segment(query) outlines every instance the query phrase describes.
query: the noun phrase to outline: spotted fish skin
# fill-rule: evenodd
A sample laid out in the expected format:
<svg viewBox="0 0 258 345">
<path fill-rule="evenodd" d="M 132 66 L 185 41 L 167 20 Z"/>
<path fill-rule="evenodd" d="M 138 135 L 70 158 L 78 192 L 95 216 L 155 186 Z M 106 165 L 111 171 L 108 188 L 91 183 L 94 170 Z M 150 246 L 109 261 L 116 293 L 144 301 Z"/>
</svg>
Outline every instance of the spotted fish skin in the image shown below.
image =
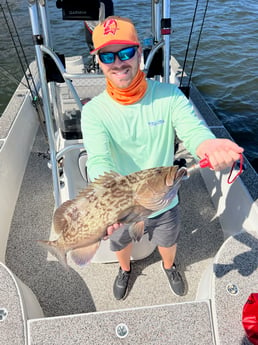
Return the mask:
<svg viewBox="0 0 258 345">
<path fill-rule="evenodd" d="M 134 239 L 139 240 L 143 234 L 144 228 L 144 220 L 153 213 L 166 207 L 176 195 L 182 178 L 186 174 L 186 170 L 178 169 L 178 166 L 152 168 L 136 172 L 126 176 L 120 175 L 114 172 L 106 173 L 95 180 L 84 189 L 75 199 L 64 202 L 54 213 L 53 221 L 55 232 L 60 236 L 54 241 L 38 241 L 53 254 L 55 255 L 62 264 L 67 265 L 67 253 L 71 250 L 71 256 L 75 263 L 82 265 L 86 264 L 94 255 L 102 238 L 106 235 L 106 230 L 108 226 L 117 223 L 121 223 L 130 224 L 130 228 Z"/>
</svg>

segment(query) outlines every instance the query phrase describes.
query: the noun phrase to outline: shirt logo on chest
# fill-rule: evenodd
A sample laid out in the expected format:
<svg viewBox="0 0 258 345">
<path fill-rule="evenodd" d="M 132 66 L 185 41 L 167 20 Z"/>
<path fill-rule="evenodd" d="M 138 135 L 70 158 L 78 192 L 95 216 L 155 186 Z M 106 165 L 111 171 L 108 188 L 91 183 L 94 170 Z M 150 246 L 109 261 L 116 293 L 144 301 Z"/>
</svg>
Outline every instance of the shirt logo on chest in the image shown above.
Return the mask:
<svg viewBox="0 0 258 345">
<path fill-rule="evenodd" d="M 149 120 L 148 125 L 152 127 L 155 126 L 164 124 L 165 120 L 161 119 L 159 120 L 154 121 L 150 121 Z"/>
</svg>

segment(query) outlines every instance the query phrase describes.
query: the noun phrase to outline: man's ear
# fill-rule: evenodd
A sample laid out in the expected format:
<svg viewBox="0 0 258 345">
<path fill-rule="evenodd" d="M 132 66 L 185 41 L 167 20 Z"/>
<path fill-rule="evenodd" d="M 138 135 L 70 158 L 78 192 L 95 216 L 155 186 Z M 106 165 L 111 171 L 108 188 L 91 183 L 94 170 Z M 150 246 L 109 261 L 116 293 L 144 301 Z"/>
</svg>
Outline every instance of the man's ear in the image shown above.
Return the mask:
<svg viewBox="0 0 258 345">
<path fill-rule="evenodd" d="M 143 47 L 139 46 L 137 51 L 139 64 L 141 63 L 142 53 L 142 48 Z"/>
<path fill-rule="evenodd" d="M 97 54 L 96 56 L 96 63 L 98 63 L 100 68 L 102 69 L 102 63 L 99 58 Z"/>
</svg>

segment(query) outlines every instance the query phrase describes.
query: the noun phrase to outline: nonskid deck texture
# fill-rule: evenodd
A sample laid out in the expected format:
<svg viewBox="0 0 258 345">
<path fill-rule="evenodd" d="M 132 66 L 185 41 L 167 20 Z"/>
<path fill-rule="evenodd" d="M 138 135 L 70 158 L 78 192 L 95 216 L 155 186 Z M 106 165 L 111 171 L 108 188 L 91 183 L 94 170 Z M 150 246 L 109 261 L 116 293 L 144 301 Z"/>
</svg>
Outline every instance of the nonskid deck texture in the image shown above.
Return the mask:
<svg viewBox="0 0 258 345">
<path fill-rule="evenodd" d="M 50 234 L 54 205 L 51 172 L 48 167 L 48 147 L 40 130 L 39 130 L 24 178 L 12 223 L 6 255 L 6 264 L 35 294 L 43 310 L 45 318 L 29 321 L 29 334 L 30 344 L 66 344 L 70 334 L 69 344 L 114 344 L 122 342 L 115 334 L 115 326 L 120 322 L 125 322 L 129 328 L 128 338 L 122 340 L 126 344 L 168 344 L 179 345 L 190 344 L 206 345 L 214 344 L 213 321 L 211 315 L 210 303 L 212 302 L 212 310 L 217 312 L 216 321 L 218 336 L 222 345 L 232 345 L 232 338 L 237 345 L 249 344 L 245 337 L 241 324 L 241 310 L 248 296 L 256 285 L 258 278 L 257 265 L 257 234 L 244 233 L 238 234 L 224 243 L 223 232 L 205 185 L 199 173 L 193 174 L 189 180 L 183 182 L 180 190 L 181 232 L 176 260 L 187 282 L 187 294 L 182 297 L 175 297 L 168 286 L 167 279 L 162 270 L 160 257 L 156 249 L 148 258 L 131 263 L 133 269 L 127 298 L 123 301 L 115 301 L 112 290 L 114 279 L 118 271 L 118 263 L 105 264 L 93 263 L 81 268 L 75 265 L 68 259 L 71 269 L 66 270 L 56 261 L 49 260 L 50 256 L 37 244 L 36 239 L 47 239 Z M 204 301 L 195 301 L 199 281 L 208 267 L 214 268 L 212 294 L 208 294 Z M 224 130 L 211 115 L 208 122 L 219 137 Z M 230 296 L 226 290 L 226 286 L 234 282 L 239 288 L 238 296 Z M 189 166 L 193 160 L 181 147 L 178 155 L 187 159 Z M 250 174 L 249 169 L 244 176 L 245 181 Z M 207 289 L 210 289 L 210 281 L 207 281 Z M 220 248 L 219 254 L 214 261 L 214 257 Z M 204 114 L 208 113 L 205 107 Z"/>
<path fill-rule="evenodd" d="M 123 301 L 115 301 L 112 292 L 113 281 L 118 270 L 118 264 L 90 264 L 82 268 L 76 266 L 69 260 L 72 267 L 68 272 L 56 261 L 48 261 L 48 254 L 38 246 L 36 240 L 49 238 L 54 207 L 51 173 L 48 167 L 47 148 L 40 131 L 32 151 L 21 189 L 11 228 L 6 255 L 6 264 L 23 282 L 33 290 L 47 318 L 29 321 L 29 332 L 30 344 L 66 344 L 67 334 L 71 336 L 69 344 L 78 344 L 86 337 L 85 344 L 114 344 L 122 341 L 116 336 L 115 326 L 124 321 L 129 328 L 128 338 L 123 340 L 125 344 L 142 344 L 144 338 L 146 344 L 167 344 L 180 345 L 192 343 L 198 345 L 213 344 L 213 321 L 210 312 L 210 302 L 207 297 L 203 302 L 195 301 L 198 284 L 205 270 L 215 264 L 214 291 L 212 308 L 217 312 L 217 325 L 221 344 L 232 345 L 231 340 L 238 345 L 248 344 L 241 326 L 241 315 L 242 307 L 257 281 L 257 234 L 242 233 L 228 239 L 221 248 L 224 241 L 222 230 L 200 174 L 193 174 L 189 180 L 183 182 L 180 192 L 180 203 L 182 227 L 178 248 L 177 261 L 184 274 L 188 287 L 187 295 L 180 297 L 174 296 L 168 285 L 167 279 L 161 269 L 161 262 L 158 252 L 154 251 L 149 257 L 133 263 L 133 268 L 128 297 Z M 230 296 L 226 290 L 226 285 L 235 282 L 240 290 L 238 296 Z M 182 336 L 182 328 L 191 330 Z M 220 248 L 220 253 L 214 262 L 214 257 Z M 183 151 L 179 151 L 179 156 L 188 154 Z M 102 327 L 96 326 L 97 320 Z M 211 283 L 207 281 L 207 290 Z M 187 163 L 191 164 L 190 156 Z"/>
<path fill-rule="evenodd" d="M 194 300 L 201 275 L 212 259 L 223 242 L 223 234 L 218 221 L 214 216 L 215 212 L 199 174 L 192 175 L 190 179 L 183 182 L 180 193 L 182 229 L 178 247 L 177 261 L 185 277 L 188 287 L 187 295 L 180 297 L 174 296 L 168 285 L 167 279 L 161 268 L 160 255 L 155 251 L 147 258 L 133 263 L 128 297 L 123 301 L 115 301 L 112 291 L 113 282 L 118 270 L 118 263 L 101 264 L 95 263 L 81 268 L 75 265 L 69 260 L 72 267 L 68 272 L 56 261 L 47 261 L 47 253 L 37 244 L 36 239 L 45 239 L 49 237 L 54 206 L 51 179 L 51 172 L 47 166 L 47 161 L 44 148 L 39 149 L 37 142 L 30 158 L 15 212 L 7 248 L 6 259 L 7 266 L 27 285 L 31 288 L 36 295 L 46 316 L 53 316 L 138 307 L 189 301 Z"/>
<path fill-rule="evenodd" d="M 129 345 L 133 344 L 138 345 L 146 344 L 151 345 L 165 345 L 169 344 L 178 345 L 185 345 L 189 344 L 200 345 L 215 345 L 212 332 L 208 303 L 203 301 L 194 303 L 183 303 L 171 305 L 155 306 L 151 308 L 140 308 L 98 313 L 82 314 L 71 317 L 39 320 L 33 320 L 29 322 L 30 344 L 33 345 L 88 344 L 104 345 L 123 344 Z M 124 338 L 119 338 L 117 334 L 124 336 Z"/>
<path fill-rule="evenodd" d="M 184 182 L 180 191 L 182 227 L 177 259 L 188 283 L 188 293 L 183 297 L 175 297 L 169 289 L 166 278 L 160 268 L 160 258 L 156 251 L 146 259 L 133 263 L 133 271 L 129 294 L 125 301 L 116 301 L 112 295 L 112 284 L 118 268 L 118 264 L 91 264 L 83 268 L 73 266 L 67 273 L 57 261 L 47 261 L 47 253 L 37 246 L 36 239 L 45 238 L 49 235 L 54 204 L 51 183 L 51 174 L 47 166 L 45 150 L 37 140 L 30 158 L 14 217 L 6 257 L 6 264 L 20 279 L 34 291 L 46 318 L 28 320 L 28 329 L 29 345 L 53 345 L 68 344 L 122 344 L 141 344 L 206 345 L 215 344 L 209 300 L 194 301 L 199 281 L 206 268 L 214 262 L 214 256 L 223 243 L 223 234 L 202 180 L 198 174 L 193 175 L 189 180 Z M 232 338 L 237 345 L 251 344 L 246 340 L 241 324 L 241 310 L 246 298 L 257 280 L 257 263 L 254 258 L 258 248 L 254 247 L 258 239 L 247 233 L 226 240 L 230 242 L 223 245 L 221 254 L 215 261 L 216 280 L 215 285 L 215 306 L 217 310 L 220 344 L 232 345 Z M 237 283 L 240 288 L 238 296 L 229 296 L 224 289 L 228 281 Z M 117 336 L 116 329 L 123 322 L 129 330 L 127 337 L 122 340 Z M 247 289 L 243 280 L 244 272 L 248 274 Z M 25 344 L 25 340 L 17 339 L 12 343 Z M 247 273 L 244 268 L 251 264 L 252 268 Z M 232 264 L 232 259 L 237 258 Z"/>
<path fill-rule="evenodd" d="M 46 147 L 40 134 L 33 148 L 12 223 L 6 256 L 6 264 L 36 295 L 46 317 L 54 317 L 29 321 L 29 334 L 30 344 L 67 344 L 67 334 L 71 337 L 68 343 L 73 344 L 83 343 L 88 344 L 114 344 L 121 341 L 116 335 L 115 328 L 120 322 L 125 322 L 130 332 L 123 343 L 146 344 L 188 344 L 195 335 L 199 345 L 213 344 L 213 332 L 209 301 L 194 302 L 199 281 L 204 270 L 212 261 L 214 255 L 223 242 L 223 235 L 218 222 L 214 217 L 215 213 L 199 173 L 183 183 L 180 193 L 181 205 L 182 230 L 178 248 L 177 261 L 184 274 L 188 287 L 187 294 L 183 297 L 175 297 L 168 286 L 167 279 L 161 269 L 160 255 L 155 251 L 147 258 L 133 263 L 132 277 L 127 298 L 123 301 L 115 301 L 112 292 L 113 281 L 118 270 L 118 264 L 90 264 L 82 268 L 76 266 L 69 260 L 72 267 L 68 272 L 56 261 L 47 261 L 47 253 L 35 243 L 37 239 L 48 238 L 50 231 L 54 205 L 50 170 L 47 165 Z M 183 334 L 184 328 L 191 323 L 191 331 Z"/>
</svg>

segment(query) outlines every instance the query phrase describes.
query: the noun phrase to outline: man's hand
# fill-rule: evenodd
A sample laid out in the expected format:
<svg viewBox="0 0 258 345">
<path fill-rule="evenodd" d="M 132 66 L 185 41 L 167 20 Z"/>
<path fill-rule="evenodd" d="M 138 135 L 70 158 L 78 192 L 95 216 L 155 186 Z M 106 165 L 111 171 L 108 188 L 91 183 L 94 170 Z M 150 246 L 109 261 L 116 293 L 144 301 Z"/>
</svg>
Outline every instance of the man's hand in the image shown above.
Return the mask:
<svg viewBox="0 0 258 345">
<path fill-rule="evenodd" d="M 105 237 L 103 239 L 105 240 L 109 238 L 109 236 L 111 236 L 113 232 L 117 230 L 124 225 L 121 223 L 116 223 L 112 225 L 107 227 L 107 233 Z"/>
<path fill-rule="evenodd" d="M 216 138 L 214 139 L 210 139 L 206 140 L 199 145 L 195 153 L 202 159 L 208 156 L 210 162 L 214 170 L 219 171 L 231 166 L 235 161 L 239 160 L 241 152 L 243 154 L 244 149 L 232 141 L 228 139 L 220 139 Z"/>
</svg>

